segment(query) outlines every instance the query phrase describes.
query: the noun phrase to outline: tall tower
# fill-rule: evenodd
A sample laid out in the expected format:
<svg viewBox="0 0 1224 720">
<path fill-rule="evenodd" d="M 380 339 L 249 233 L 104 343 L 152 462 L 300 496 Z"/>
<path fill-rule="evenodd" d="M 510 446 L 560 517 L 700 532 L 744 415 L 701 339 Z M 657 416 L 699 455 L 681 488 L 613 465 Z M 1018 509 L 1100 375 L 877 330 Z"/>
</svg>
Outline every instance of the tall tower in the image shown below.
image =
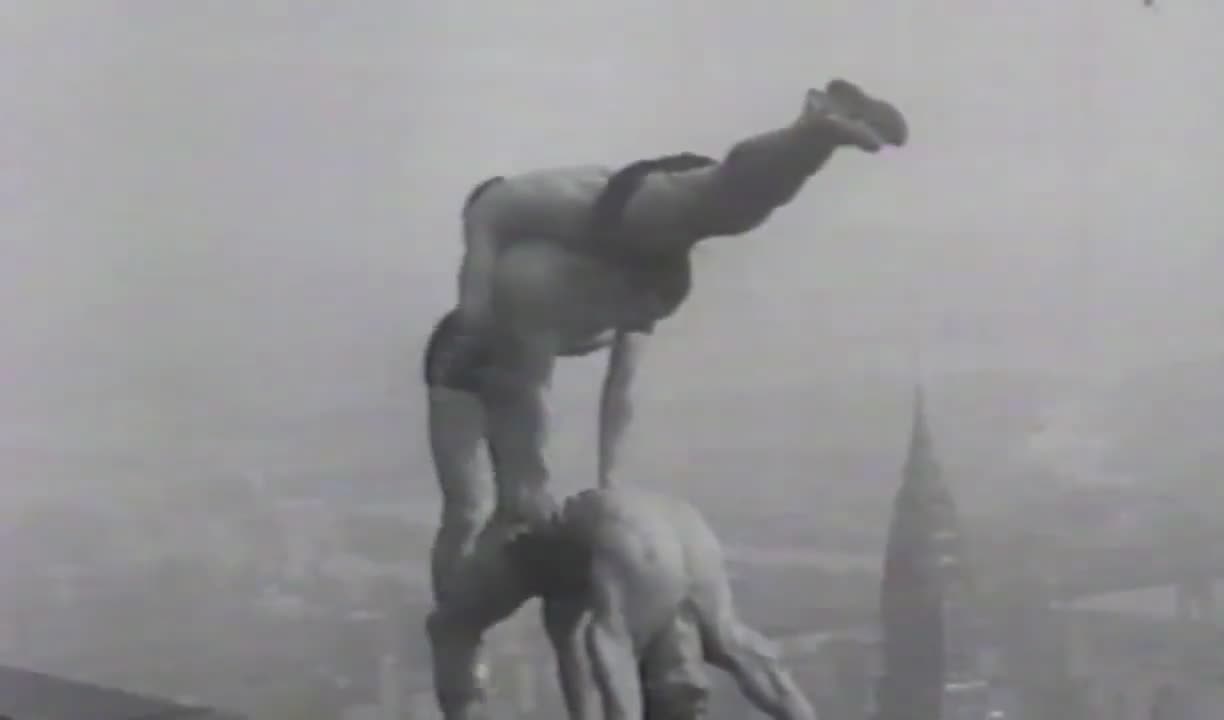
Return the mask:
<svg viewBox="0 0 1224 720">
<path fill-rule="evenodd" d="M 989 688 L 979 669 L 981 647 L 980 626 L 972 599 L 973 590 L 955 504 L 942 479 L 926 418 L 922 389 L 916 388 L 911 433 L 901 486 L 896 497 L 886 550 L 880 601 L 881 606 L 883 671 L 878 688 L 878 720 L 984 720 L 990 716 Z"/>
</svg>

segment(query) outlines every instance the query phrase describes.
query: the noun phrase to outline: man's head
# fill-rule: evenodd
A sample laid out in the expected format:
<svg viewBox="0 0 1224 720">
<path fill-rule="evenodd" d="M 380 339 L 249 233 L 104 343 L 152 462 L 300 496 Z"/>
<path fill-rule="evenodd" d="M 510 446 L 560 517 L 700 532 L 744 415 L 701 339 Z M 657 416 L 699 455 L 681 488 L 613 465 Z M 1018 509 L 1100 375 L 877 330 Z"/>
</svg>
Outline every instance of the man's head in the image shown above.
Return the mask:
<svg viewBox="0 0 1224 720">
<path fill-rule="evenodd" d="M 644 707 L 643 720 L 699 720 L 708 716 L 709 709 L 709 700 L 710 692 L 708 688 L 694 685 L 678 686 L 669 687 L 665 693 L 655 693 L 647 692 L 644 698 Z"/>
<path fill-rule="evenodd" d="M 585 593 L 589 587 L 590 549 L 565 528 L 559 517 L 555 516 L 547 522 L 525 528 L 506 542 L 506 553 L 510 561 L 524 579 L 530 592 L 535 596 L 552 597 L 562 594 Z"/>
<path fill-rule="evenodd" d="M 646 720 L 697 720 L 707 715 L 711 685 L 706 666 L 703 640 L 694 609 L 687 607 L 676 614 L 668 625 L 661 630 L 648 646 L 640 664 Z"/>
</svg>

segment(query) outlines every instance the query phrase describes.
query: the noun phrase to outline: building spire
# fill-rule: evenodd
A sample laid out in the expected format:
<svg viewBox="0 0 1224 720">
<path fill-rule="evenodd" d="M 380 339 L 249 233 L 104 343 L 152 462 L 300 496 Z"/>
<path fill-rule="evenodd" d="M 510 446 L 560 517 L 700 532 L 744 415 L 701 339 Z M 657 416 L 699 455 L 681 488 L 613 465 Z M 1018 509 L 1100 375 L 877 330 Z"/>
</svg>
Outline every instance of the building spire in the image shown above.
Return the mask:
<svg viewBox="0 0 1224 720">
<path fill-rule="evenodd" d="M 934 461 L 932 441 L 925 414 L 925 402 L 922 384 L 915 382 L 909 442 L 902 470 L 901 485 L 896 495 L 886 548 L 880 598 L 883 666 L 877 693 L 878 714 L 875 720 L 941 720 L 945 661 L 942 575 L 938 568 L 937 536 L 940 530 L 935 503 L 929 488 L 938 481 L 938 470 Z"/>
<path fill-rule="evenodd" d="M 909 443 L 903 470 L 903 485 L 931 485 L 940 483 L 940 469 L 926 415 L 924 388 L 919 382 L 915 386 Z"/>
</svg>

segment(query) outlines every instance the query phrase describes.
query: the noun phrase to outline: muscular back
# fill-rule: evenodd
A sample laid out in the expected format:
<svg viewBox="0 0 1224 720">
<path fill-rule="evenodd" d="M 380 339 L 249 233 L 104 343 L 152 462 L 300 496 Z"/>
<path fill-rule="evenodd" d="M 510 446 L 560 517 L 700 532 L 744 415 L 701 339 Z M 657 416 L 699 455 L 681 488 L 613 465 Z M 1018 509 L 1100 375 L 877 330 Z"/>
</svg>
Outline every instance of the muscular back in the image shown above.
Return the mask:
<svg viewBox="0 0 1224 720">
<path fill-rule="evenodd" d="M 634 600 L 630 607 L 623 608 L 632 636 L 640 651 L 689 603 L 708 608 L 721 599 L 726 582 L 721 545 L 698 511 L 683 501 L 661 494 L 624 486 L 610 488 L 586 490 L 570 497 L 563 506 L 560 519 L 562 531 L 570 541 L 587 550 L 594 572 L 616 572 L 616 585 L 627 590 Z"/>
</svg>

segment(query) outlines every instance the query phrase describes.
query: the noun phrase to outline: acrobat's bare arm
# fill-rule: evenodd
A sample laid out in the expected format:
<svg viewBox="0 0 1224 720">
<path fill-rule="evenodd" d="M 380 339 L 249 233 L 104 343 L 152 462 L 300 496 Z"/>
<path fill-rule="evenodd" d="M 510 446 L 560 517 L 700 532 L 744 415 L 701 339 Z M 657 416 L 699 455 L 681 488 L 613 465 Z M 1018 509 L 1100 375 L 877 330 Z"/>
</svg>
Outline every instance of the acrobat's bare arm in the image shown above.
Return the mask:
<svg viewBox="0 0 1224 720">
<path fill-rule="evenodd" d="M 622 445 L 625 432 L 632 418 L 632 387 L 635 373 L 647 340 L 645 334 L 620 331 L 616 335 L 609 350 L 608 362 L 601 394 L 599 418 L 598 479 L 600 487 L 610 487 L 612 483 L 612 474 L 615 469 Z"/>
<path fill-rule="evenodd" d="M 570 720 L 594 720 L 598 717 L 596 705 L 598 698 L 591 665 L 585 644 L 586 625 L 589 620 L 588 606 L 585 595 L 578 593 L 561 593 L 542 599 L 542 617 L 546 632 L 554 651 L 562 694 Z"/>
<path fill-rule="evenodd" d="M 595 556 L 592 560 L 591 617 L 585 629 L 586 648 L 589 655 L 595 682 L 606 720 L 639 720 L 643 713 L 643 689 L 638 670 L 638 654 L 633 629 L 630 624 L 633 615 L 627 605 L 634 600 L 628 595 L 631 588 L 619 583 L 599 582 L 596 578 L 616 573 L 606 566 L 611 558 Z"/>
</svg>

